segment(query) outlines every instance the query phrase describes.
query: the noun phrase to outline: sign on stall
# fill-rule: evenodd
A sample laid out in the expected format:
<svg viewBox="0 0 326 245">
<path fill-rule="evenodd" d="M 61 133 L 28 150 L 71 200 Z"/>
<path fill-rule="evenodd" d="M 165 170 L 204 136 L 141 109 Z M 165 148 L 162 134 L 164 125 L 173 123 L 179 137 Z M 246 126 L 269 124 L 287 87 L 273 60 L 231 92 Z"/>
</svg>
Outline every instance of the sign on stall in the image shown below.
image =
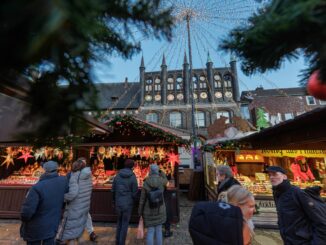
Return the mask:
<svg viewBox="0 0 326 245">
<path fill-rule="evenodd" d="M 326 150 L 258 150 L 256 151 L 259 155 L 260 154 L 265 157 L 293 157 L 293 158 L 297 156 L 312 157 L 322 158 L 326 157 Z"/>
</svg>

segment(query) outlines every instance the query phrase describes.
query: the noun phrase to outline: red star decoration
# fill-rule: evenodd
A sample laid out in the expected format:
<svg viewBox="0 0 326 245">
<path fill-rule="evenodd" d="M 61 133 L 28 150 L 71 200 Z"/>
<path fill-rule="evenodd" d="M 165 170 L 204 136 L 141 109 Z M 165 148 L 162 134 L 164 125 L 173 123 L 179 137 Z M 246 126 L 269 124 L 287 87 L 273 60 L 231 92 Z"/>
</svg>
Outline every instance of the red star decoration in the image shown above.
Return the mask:
<svg viewBox="0 0 326 245">
<path fill-rule="evenodd" d="M 179 155 L 172 152 L 173 153 L 169 153 L 168 156 L 168 161 L 171 165 L 173 167 L 177 164 L 179 163 Z"/>
<path fill-rule="evenodd" d="M 129 157 L 130 153 L 129 149 L 127 148 L 123 148 L 122 150 L 122 154 Z"/>
<path fill-rule="evenodd" d="M 25 163 L 27 163 L 27 161 L 29 158 L 33 158 L 33 156 L 29 154 L 31 153 L 29 152 L 24 152 L 23 155 L 18 158 L 19 159 L 24 159 Z"/>
</svg>

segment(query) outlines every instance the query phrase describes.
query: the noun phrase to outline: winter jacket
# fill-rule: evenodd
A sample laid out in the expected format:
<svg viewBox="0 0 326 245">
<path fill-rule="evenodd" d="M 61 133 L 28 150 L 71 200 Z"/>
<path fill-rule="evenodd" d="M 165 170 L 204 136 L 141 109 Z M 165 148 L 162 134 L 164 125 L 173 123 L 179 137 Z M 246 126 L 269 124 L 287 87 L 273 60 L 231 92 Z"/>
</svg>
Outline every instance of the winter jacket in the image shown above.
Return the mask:
<svg viewBox="0 0 326 245">
<path fill-rule="evenodd" d="M 119 172 L 114 179 L 112 188 L 114 203 L 115 201 L 115 206 L 118 211 L 126 211 L 132 209 L 134 204 L 134 200 L 136 197 L 138 190 L 138 186 L 136 177 L 132 170 L 129 168 L 124 168 L 119 171 Z"/>
<path fill-rule="evenodd" d="M 241 185 L 235 178 L 231 177 L 229 178 L 228 178 L 223 181 L 218 183 L 217 190 L 217 195 L 218 195 L 222 192 L 226 191 L 231 187 L 234 185 Z"/>
<path fill-rule="evenodd" d="M 92 180 L 91 171 L 89 167 L 85 167 L 80 171 L 72 172 L 69 182 L 69 192 L 65 194 L 64 198 L 67 203 L 63 217 L 62 228 L 62 232 L 58 235 L 59 239 L 64 241 L 79 238 L 82 234 L 86 225 L 86 223 L 90 206 L 92 190 Z"/>
<path fill-rule="evenodd" d="M 189 231 L 194 245 L 243 245 L 243 217 L 240 208 L 223 202 L 199 202 L 193 207 L 191 215 L 189 222 Z"/>
<path fill-rule="evenodd" d="M 280 184 L 273 188 L 273 194 L 276 206 L 278 217 L 278 222 L 280 233 L 285 245 L 326 245 L 326 222 L 325 214 L 318 212 L 308 194 L 296 187 L 290 184 L 289 180 L 285 180 Z"/>
<path fill-rule="evenodd" d="M 155 226 L 160 225 L 166 222 L 166 209 L 164 201 L 163 203 L 164 204 L 157 208 L 150 208 L 147 196 L 148 196 L 148 192 L 154 189 L 159 189 L 163 191 L 168 181 L 164 173 L 160 171 L 160 174 L 151 174 L 145 179 L 141 193 L 138 212 L 139 211 L 139 216 L 143 216 L 144 222 L 144 226 L 147 227 L 151 227 Z"/>
<path fill-rule="evenodd" d="M 61 177 L 56 173 L 46 173 L 41 176 L 39 181 L 30 189 L 22 206 L 21 213 L 21 217 L 22 223 L 20 231 L 21 236 L 26 241 L 37 241 L 55 237 L 59 225 L 64 199 L 64 195 L 67 190 L 67 181 L 65 177 Z"/>
</svg>

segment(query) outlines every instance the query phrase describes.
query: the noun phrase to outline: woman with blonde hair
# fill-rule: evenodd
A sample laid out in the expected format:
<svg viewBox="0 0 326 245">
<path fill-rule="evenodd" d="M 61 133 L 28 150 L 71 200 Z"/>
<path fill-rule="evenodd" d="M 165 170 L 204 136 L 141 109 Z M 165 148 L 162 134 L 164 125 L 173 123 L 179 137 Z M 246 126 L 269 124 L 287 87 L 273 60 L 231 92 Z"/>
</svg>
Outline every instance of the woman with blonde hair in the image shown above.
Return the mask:
<svg viewBox="0 0 326 245">
<path fill-rule="evenodd" d="M 244 245 L 250 245 L 251 243 L 252 238 L 254 234 L 254 226 L 252 220 L 251 220 L 255 210 L 255 201 L 252 193 L 247 190 L 241 186 L 237 185 L 230 187 L 227 192 L 222 192 L 219 196 L 219 200 L 239 207 L 241 210 L 243 217 L 243 239 Z"/>
</svg>

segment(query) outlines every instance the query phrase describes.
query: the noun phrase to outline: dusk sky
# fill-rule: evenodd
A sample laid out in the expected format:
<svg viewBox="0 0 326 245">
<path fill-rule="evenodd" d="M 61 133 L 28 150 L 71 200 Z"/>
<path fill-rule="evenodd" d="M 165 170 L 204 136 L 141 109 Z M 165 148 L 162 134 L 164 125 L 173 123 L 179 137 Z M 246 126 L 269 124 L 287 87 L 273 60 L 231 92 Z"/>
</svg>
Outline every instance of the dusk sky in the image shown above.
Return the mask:
<svg viewBox="0 0 326 245">
<path fill-rule="evenodd" d="M 166 3 L 173 3 L 173 14 L 176 18 L 176 26 L 173 37 L 172 42 L 152 40 L 145 40 L 139 32 L 135 31 L 136 40 L 141 41 L 142 52 L 128 60 L 117 57 L 109 57 L 105 58 L 112 64 L 96 64 L 95 71 L 97 82 L 123 82 L 127 76 L 129 81 L 134 82 L 139 81 L 139 67 L 142 54 L 143 55 L 147 72 L 160 70 L 163 53 L 165 54 L 168 70 L 182 69 L 184 53 L 186 51 L 189 62 L 186 21 L 184 15 L 190 12 L 193 16 L 190 22 L 190 31 L 192 50 L 193 64 L 193 68 L 206 68 L 207 55 L 208 51 L 214 67 L 222 67 L 229 66 L 230 54 L 221 52 L 218 48 L 220 41 L 228 36 L 229 31 L 235 27 L 248 24 L 247 19 L 258 8 L 262 7 L 265 1 L 246 0 L 240 1 L 227 0 L 223 1 L 207 0 L 196 0 L 188 1 L 178 0 L 170 1 L 166 0 Z M 300 70 L 307 68 L 302 57 L 299 60 L 291 62 L 285 61 L 281 69 L 263 74 L 256 74 L 249 77 L 243 74 L 240 68 L 240 64 L 241 60 L 238 60 L 238 73 L 240 90 L 254 89 L 259 86 L 266 88 L 280 88 L 300 86 L 299 81 Z"/>
</svg>

